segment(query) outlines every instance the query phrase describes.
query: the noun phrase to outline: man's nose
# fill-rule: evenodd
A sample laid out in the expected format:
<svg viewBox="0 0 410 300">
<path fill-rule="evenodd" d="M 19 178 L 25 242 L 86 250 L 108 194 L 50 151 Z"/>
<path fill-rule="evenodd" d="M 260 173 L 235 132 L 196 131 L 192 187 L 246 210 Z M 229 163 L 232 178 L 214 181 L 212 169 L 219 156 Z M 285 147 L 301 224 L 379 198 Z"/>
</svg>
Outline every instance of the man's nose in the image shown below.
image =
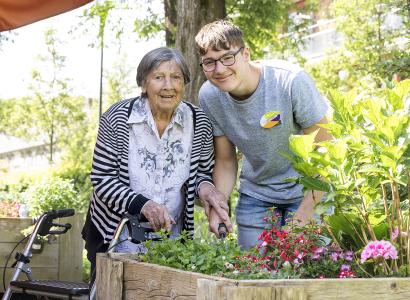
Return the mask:
<svg viewBox="0 0 410 300">
<path fill-rule="evenodd" d="M 215 70 L 213 71 L 217 72 L 217 73 L 222 71 L 225 67 L 222 63 L 221 61 L 217 60 L 215 62 Z"/>
</svg>

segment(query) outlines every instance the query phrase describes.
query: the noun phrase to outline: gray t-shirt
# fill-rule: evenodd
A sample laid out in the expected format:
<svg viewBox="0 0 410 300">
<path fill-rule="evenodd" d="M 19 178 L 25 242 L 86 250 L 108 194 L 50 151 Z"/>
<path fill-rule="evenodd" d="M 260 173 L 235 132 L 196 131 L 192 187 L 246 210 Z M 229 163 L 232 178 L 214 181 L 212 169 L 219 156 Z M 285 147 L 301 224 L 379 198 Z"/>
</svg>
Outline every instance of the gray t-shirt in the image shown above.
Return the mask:
<svg viewBox="0 0 410 300">
<path fill-rule="evenodd" d="M 226 92 L 222 92 L 208 81 L 203 84 L 199 93 L 200 105 L 211 120 L 215 137 L 225 135 L 243 154 L 243 164 L 240 179 L 240 192 L 264 201 L 281 204 L 298 202 L 303 198 L 302 186 L 284 181 L 286 178 L 299 176 L 290 163 L 281 153 L 289 153 L 289 135 L 294 134 L 300 134 L 302 129 L 312 126 L 325 116 L 328 106 L 319 93 L 312 79 L 299 67 L 283 60 L 262 61 L 262 74 L 257 89 L 249 98 L 242 101 L 235 100 Z M 270 128 L 263 128 L 260 123 L 261 118 L 266 112 L 275 111 L 280 112 L 280 123 Z"/>
</svg>

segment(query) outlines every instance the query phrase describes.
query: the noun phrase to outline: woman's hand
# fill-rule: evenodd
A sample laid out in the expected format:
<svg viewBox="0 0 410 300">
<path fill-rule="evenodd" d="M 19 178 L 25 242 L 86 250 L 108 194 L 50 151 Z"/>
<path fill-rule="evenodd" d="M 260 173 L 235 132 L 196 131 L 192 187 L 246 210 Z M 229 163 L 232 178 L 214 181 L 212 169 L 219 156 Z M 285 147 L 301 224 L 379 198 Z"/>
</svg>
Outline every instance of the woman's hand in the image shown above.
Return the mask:
<svg viewBox="0 0 410 300">
<path fill-rule="evenodd" d="M 150 199 L 142 208 L 141 212 L 147 219 L 153 228 L 154 231 L 158 231 L 163 228 L 170 233 L 172 224 L 175 224 L 175 221 L 171 217 L 168 212 L 167 208 L 163 205 L 157 203 Z"/>
</svg>

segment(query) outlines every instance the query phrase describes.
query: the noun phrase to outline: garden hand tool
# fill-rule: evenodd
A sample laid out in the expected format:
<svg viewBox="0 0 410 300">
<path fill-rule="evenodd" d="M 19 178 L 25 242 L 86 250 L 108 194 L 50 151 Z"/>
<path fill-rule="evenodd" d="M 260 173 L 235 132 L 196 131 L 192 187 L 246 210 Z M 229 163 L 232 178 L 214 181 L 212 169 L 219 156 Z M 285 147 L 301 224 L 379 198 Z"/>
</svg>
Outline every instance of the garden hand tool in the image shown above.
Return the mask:
<svg viewBox="0 0 410 300">
<path fill-rule="evenodd" d="M 225 224 L 223 223 L 219 223 L 218 228 L 218 233 L 221 240 L 224 241 L 226 237 L 227 233 L 227 228 Z"/>
</svg>

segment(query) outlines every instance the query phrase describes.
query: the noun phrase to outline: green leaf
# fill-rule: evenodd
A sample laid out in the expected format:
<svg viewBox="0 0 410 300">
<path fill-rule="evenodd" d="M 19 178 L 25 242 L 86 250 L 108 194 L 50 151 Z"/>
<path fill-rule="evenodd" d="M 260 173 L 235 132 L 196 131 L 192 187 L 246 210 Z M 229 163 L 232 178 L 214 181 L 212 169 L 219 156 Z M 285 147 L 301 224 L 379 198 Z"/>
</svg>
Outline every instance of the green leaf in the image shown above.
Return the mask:
<svg viewBox="0 0 410 300">
<path fill-rule="evenodd" d="M 347 146 L 346 140 L 339 140 L 328 144 L 328 152 L 330 156 L 340 164 L 341 163 L 346 159 L 347 151 L 348 147 Z"/>
<path fill-rule="evenodd" d="M 289 139 L 289 146 L 291 151 L 302 158 L 307 161 L 309 157 L 309 153 L 313 152 L 314 146 L 314 135 L 291 135 Z"/>
<path fill-rule="evenodd" d="M 310 177 L 301 177 L 300 179 L 300 183 L 308 190 L 315 190 L 319 191 L 330 192 L 331 190 L 330 185 L 327 183 L 319 179 Z"/>
<path fill-rule="evenodd" d="M 410 79 L 406 79 L 398 83 L 397 84 L 395 88 L 393 90 L 395 94 L 396 95 L 401 99 L 403 104 L 404 104 L 404 101 L 405 97 L 408 97 L 410 93 Z M 395 99 L 393 99 L 393 102 L 397 100 Z M 397 107 L 396 107 L 395 105 L 396 110 L 399 106 Z M 389 99 L 390 101 L 390 98 Z"/>
<path fill-rule="evenodd" d="M 325 214 L 329 212 L 329 211 L 333 206 L 333 204 L 329 202 L 319 202 L 315 207 L 315 213 L 319 215 L 319 216 Z"/>
<path fill-rule="evenodd" d="M 389 89 L 387 89 L 386 92 L 386 96 L 388 100 L 391 104 L 392 105 L 394 110 L 401 109 L 405 108 L 404 107 L 404 103 L 403 98 L 394 91 Z"/>
<path fill-rule="evenodd" d="M 293 165 L 294 169 L 300 173 L 300 174 L 309 176 L 313 176 L 317 175 L 316 168 L 312 165 L 306 162 L 302 161 L 302 162 L 293 163 Z"/>
<path fill-rule="evenodd" d="M 363 164 L 358 170 L 359 173 L 384 173 L 385 171 L 385 170 L 379 167 L 375 164 Z"/>
<path fill-rule="evenodd" d="M 397 163 L 395 159 L 391 157 L 393 156 L 388 154 L 389 153 L 385 153 L 380 155 L 380 158 L 383 165 L 384 166 L 391 169 L 396 170 L 397 166 Z"/>
</svg>

